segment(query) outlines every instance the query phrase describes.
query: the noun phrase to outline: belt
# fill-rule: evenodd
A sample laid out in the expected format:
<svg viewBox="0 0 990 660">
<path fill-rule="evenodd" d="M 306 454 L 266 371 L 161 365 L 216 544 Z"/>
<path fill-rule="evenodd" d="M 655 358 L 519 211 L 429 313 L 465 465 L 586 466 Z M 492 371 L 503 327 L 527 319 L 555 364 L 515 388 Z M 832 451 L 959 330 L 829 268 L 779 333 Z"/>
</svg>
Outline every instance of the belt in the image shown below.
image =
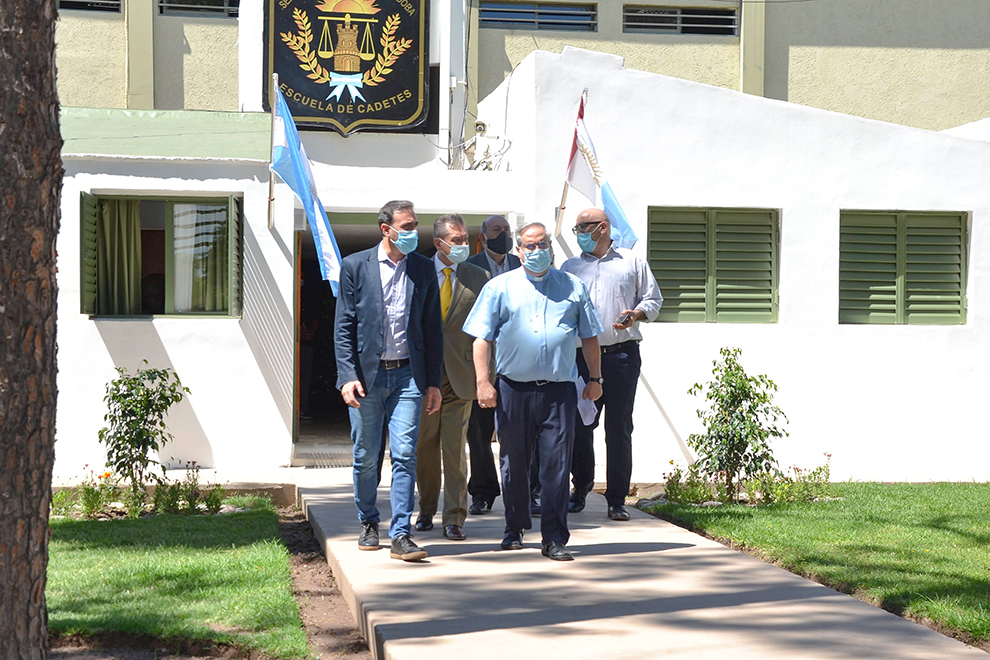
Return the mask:
<svg viewBox="0 0 990 660">
<path fill-rule="evenodd" d="M 549 381 L 545 380 L 527 381 L 517 381 L 509 378 L 503 375 L 499 374 L 497 379 L 503 379 L 512 385 L 523 386 L 529 386 L 542 387 L 553 384 L 557 384 L 563 381 Z"/>
<path fill-rule="evenodd" d="M 389 370 L 399 368 L 405 366 L 409 364 L 409 358 L 402 358 L 404 359 L 390 360 L 380 360 L 380 367 Z"/>
<path fill-rule="evenodd" d="M 601 346 L 601 354 L 607 354 L 619 351 L 622 351 L 630 349 L 634 347 L 638 344 L 638 340 L 627 340 L 627 341 L 607 346 Z"/>
</svg>

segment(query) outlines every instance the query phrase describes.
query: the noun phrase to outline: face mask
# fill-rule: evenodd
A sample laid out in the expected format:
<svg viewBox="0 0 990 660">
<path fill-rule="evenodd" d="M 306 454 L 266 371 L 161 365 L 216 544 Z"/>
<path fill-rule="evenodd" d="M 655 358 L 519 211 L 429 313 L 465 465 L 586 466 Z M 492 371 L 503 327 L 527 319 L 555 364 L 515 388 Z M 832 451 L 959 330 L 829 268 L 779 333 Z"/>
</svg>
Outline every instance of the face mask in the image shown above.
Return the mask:
<svg viewBox="0 0 990 660">
<path fill-rule="evenodd" d="M 537 249 L 525 254 L 524 263 L 526 269 L 533 273 L 540 274 L 547 270 L 551 264 L 552 257 L 549 249 Z"/>
<path fill-rule="evenodd" d="M 446 256 L 452 263 L 459 264 L 464 262 L 469 257 L 469 246 L 465 245 L 453 245 L 441 240 L 443 243 L 449 247 L 449 252 Z"/>
<path fill-rule="evenodd" d="M 404 254 L 408 254 L 416 250 L 418 243 L 418 234 L 417 230 L 411 230 L 405 231 L 395 230 L 397 234 L 397 239 L 390 239 L 397 248 Z"/>
<path fill-rule="evenodd" d="M 510 238 L 507 232 L 502 232 L 495 237 L 486 239 L 486 247 L 492 252 L 496 254 L 505 254 L 509 251 L 510 245 Z"/>
<path fill-rule="evenodd" d="M 577 234 L 577 243 L 581 250 L 586 253 L 591 253 L 597 248 L 597 242 L 593 237 L 593 232 L 581 233 Z"/>
</svg>

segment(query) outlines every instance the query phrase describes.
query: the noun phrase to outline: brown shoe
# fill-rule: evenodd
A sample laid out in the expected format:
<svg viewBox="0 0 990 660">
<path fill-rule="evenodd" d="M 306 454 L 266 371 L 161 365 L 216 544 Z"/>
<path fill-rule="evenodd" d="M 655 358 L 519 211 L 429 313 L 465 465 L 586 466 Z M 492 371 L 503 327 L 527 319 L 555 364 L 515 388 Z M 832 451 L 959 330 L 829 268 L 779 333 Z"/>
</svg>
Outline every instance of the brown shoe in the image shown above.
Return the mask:
<svg viewBox="0 0 990 660">
<path fill-rule="evenodd" d="M 450 540 L 459 541 L 466 540 L 466 536 L 463 531 L 462 527 L 458 525 L 445 525 L 443 531 L 444 537 Z"/>
</svg>

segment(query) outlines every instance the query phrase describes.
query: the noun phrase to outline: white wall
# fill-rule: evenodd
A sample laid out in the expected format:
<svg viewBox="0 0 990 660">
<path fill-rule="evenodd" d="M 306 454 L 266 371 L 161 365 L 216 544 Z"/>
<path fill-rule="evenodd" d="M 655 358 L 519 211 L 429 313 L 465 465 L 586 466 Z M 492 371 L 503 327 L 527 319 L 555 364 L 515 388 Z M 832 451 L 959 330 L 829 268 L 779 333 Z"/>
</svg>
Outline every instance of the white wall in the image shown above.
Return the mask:
<svg viewBox="0 0 990 660">
<path fill-rule="evenodd" d="M 990 192 L 985 183 L 990 164 L 990 144 L 823 111 L 672 78 L 623 69 L 621 58 L 568 48 L 562 55 L 535 52 L 515 72 L 509 94 L 508 135 L 514 142 L 509 156 L 518 187 L 532 186 L 534 197 L 526 219 L 551 223 L 560 194 L 581 89 L 590 88 L 586 120 L 602 166 L 641 239 L 646 238 L 647 209 L 652 206 L 747 207 L 780 209 L 780 321 L 775 324 L 651 324 L 644 328 L 644 372 L 670 423 L 641 385 L 635 415 L 633 481 L 658 481 L 671 460 L 686 461 L 679 439 L 702 430 L 695 412 L 702 402 L 685 394 L 693 383 L 706 381 L 720 346 L 739 346 L 748 372 L 768 374 L 781 387 L 776 400 L 790 418 L 790 436 L 774 446 L 783 466 L 813 467 L 831 452 L 834 479 L 923 480 L 990 480 L 990 431 L 984 421 L 990 346 Z M 843 209 L 949 210 L 971 212 L 967 324 L 962 326 L 870 326 L 838 324 L 839 211 Z M 481 118 L 500 127 L 505 106 L 501 102 L 481 104 Z M 587 202 L 572 190 L 564 227 Z M 602 437 L 597 438 L 598 463 L 605 463 Z M 577 252 L 570 232 L 564 250 Z M 645 239 L 635 249 L 645 255 Z"/>
</svg>

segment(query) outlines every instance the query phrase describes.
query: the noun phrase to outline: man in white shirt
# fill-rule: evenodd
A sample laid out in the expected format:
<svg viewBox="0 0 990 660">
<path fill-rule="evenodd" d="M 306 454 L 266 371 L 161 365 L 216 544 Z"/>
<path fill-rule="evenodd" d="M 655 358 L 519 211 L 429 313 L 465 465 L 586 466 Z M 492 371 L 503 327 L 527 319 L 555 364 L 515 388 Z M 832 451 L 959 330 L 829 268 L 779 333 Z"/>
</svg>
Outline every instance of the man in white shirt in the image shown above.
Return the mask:
<svg viewBox="0 0 990 660">
<path fill-rule="evenodd" d="M 560 269 L 579 277 L 587 287 L 596 310 L 605 328 L 598 337 L 601 353 L 601 373 L 603 380 L 603 396 L 596 401 L 597 413 L 590 427 L 577 420 L 571 467 L 573 490 L 568 511 L 575 513 L 584 510 L 586 497 L 594 485 L 594 460 L 593 437 L 604 407 L 607 457 L 607 486 L 605 494 L 609 519 L 623 521 L 630 517 L 623 504 L 629 492 L 632 464 L 631 440 L 633 428 L 632 415 L 641 362 L 639 344 L 642 339 L 637 323 L 655 320 L 661 308 L 662 296 L 648 264 L 630 250 L 614 246 L 610 234 L 610 222 L 604 211 L 592 207 L 578 214 L 574 229 L 582 253 L 567 260 Z M 577 353 L 579 373 L 587 380 L 589 373 L 579 349 Z"/>
</svg>

